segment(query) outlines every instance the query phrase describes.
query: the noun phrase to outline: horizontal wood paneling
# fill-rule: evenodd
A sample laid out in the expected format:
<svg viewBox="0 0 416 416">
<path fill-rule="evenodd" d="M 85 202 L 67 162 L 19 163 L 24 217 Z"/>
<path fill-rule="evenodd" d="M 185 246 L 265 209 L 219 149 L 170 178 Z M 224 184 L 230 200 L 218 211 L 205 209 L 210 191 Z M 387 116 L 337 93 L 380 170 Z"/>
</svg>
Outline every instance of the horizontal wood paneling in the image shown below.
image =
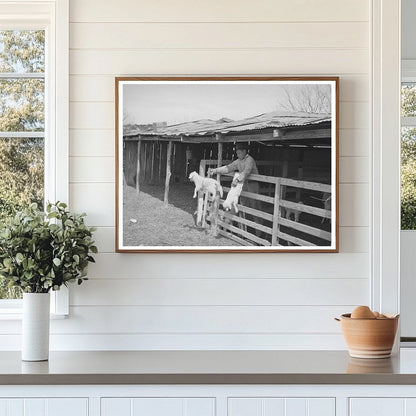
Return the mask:
<svg viewBox="0 0 416 416">
<path fill-rule="evenodd" d="M 254 305 L 258 306 L 265 305 L 353 305 L 357 303 L 365 304 L 368 296 L 368 279 L 314 279 L 310 278 L 302 279 L 261 279 L 215 278 L 214 276 L 209 279 L 178 279 L 162 278 L 118 279 L 117 283 L 110 279 L 91 279 L 82 287 L 74 287 L 71 294 L 71 305 L 78 306 L 87 305 L 91 306 L 120 305 L 132 306 L 171 305 Z M 315 296 L 309 296 L 313 292 Z"/>
<path fill-rule="evenodd" d="M 340 227 L 339 233 L 340 241 L 340 252 L 345 253 L 368 253 L 370 249 L 370 227 Z"/>
<path fill-rule="evenodd" d="M 217 48 L 221 49 L 236 48 L 273 48 L 277 47 L 292 48 L 300 47 L 319 48 L 368 48 L 368 22 L 361 22 L 291 23 L 284 23 L 182 23 L 156 23 L 152 24 L 140 23 L 74 23 L 69 26 L 72 32 L 70 49 L 196 49 Z"/>
<path fill-rule="evenodd" d="M 115 75 L 74 75 L 70 77 L 70 101 L 89 101 L 98 102 L 107 101 L 114 102 L 115 96 Z M 340 101 L 357 101 L 368 102 L 369 92 L 368 76 L 364 75 L 345 74 L 340 77 L 339 87 L 340 89 Z M 278 74 L 273 74 L 277 76 Z"/>
<path fill-rule="evenodd" d="M 75 182 L 79 183 L 86 182 L 94 183 L 98 182 L 103 183 L 107 182 L 111 183 L 115 183 L 115 157 L 88 157 L 70 157 L 70 183 Z"/>
<path fill-rule="evenodd" d="M 339 224 L 342 226 L 360 226 L 365 227 L 370 226 L 369 212 L 370 192 L 370 188 L 368 184 L 340 184 L 339 189 Z"/>
<path fill-rule="evenodd" d="M 187 50 L 94 50 L 70 50 L 70 74 L 126 75 L 156 75 L 160 74 L 193 75 L 227 75 L 301 75 L 316 74 L 329 76 L 354 73 L 359 74 L 366 74 L 368 69 L 368 51 L 364 49 L 317 49 L 300 48 L 296 49 L 269 49 Z"/>
<path fill-rule="evenodd" d="M 183 255 L 172 253 L 142 254 L 105 253 L 96 255 L 97 263 L 90 265 L 90 276 L 95 277 L 112 279 L 127 278 L 153 277 L 160 278 L 181 279 L 186 278 L 193 279 L 212 278 L 214 273 L 217 278 L 291 278 L 295 279 L 318 278 L 367 278 L 369 271 L 369 264 L 368 255 L 364 253 L 342 253 L 330 255 L 324 253 L 304 254 L 291 253 L 237 254 L 201 254 Z"/>
<path fill-rule="evenodd" d="M 97 227 L 94 233 L 94 240 L 98 249 L 100 253 L 114 253 L 115 249 L 115 226 L 111 227 Z"/>
<path fill-rule="evenodd" d="M 101 129 L 88 130 L 70 130 L 70 147 L 69 152 L 72 157 L 80 156 L 103 157 L 115 157 L 115 134 L 114 129 L 100 130 Z"/>
<path fill-rule="evenodd" d="M 370 144 L 369 141 L 369 132 L 368 128 L 356 129 L 349 128 L 345 128 L 340 130 L 339 135 L 339 152 L 340 156 L 358 156 L 365 157 L 369 155 Z"/>
<path fill-rule="evenodd" d="M 361 0 L 316 0 L 312 1 L 298 0 L 286 1 L 262 0 L 254 4 L 249 0 L 224 2 L 220 0 L 208 3 L 199 1 L 183 0 L 172 2 L 150 2 L 143 0 L 132 2 L 128 0 L 119 0 L 116 4 L 111 0 L 70 0 L 70 22 L 77 22 L 174 22 L 262 22 L 285 21 L 289 22 L 312 21 L 368 21 L 370 11 L 368 3 Z"/>
<path fill-rule="evenodd" d="M 214 336 L 224 334 L 276 334 L 280 333 L 293 334 L 311 334 L 315 333 L 334 334 L 340 334 L 340 325 L 333 318 L 352 311 L 356 305 L 314 306 L 204 306 L 122 306 L 70 306 L 70 319 L 51 320 L 51 334 L 104 334 L 179 334 L 183 336 L 187 334 L 210 334 Z M 1 321 L 0 334 L 21 334 L 21 321 Z"/>
<path fill-rule="evenodd" d="M 69 194 L 71 211 L 80 212 L 87 212 L 86 223 L 93 226 L 114 226 L 115 222 L 115 191 L 114 184 L 110 183 L 78 183 L 69 185 Z"/>
<path fill-rule="evenodd" d="M 340 183 L 369 183 L 369 162 L 368 157 L 340 157 L 339 162 L 339 171 Z"/>
<path fill-rule="evenodd" d="M 351 311 L 355 305 L 369 303 L 370 249 L 370 101 L 370 1 L 356 0 L 277 1 L 273 0 L 205 3 L 183 0 L 175 3 L 121 0 L 71 0 L 70 5 L 70 204 L 73 211 L 87 211 L 87 223 L 98 227 L 95 237 L 100 251 L 90 269 L 90 280 L 73 290 L 70 296 L 70 319 L 52 322 L 51 347 L 57 349 L 299 349 L 346 348 L 339 326 L 332 318 Z M 115 214 L 114 158 L 115 154 L 114 109 L 114 76 L 151 75 L 282 75 L 340 76 L 340 132 L 339 139 L 340 167 L 340 254 L 321 254 L 280 253 L 274 254 L 114 254 Z M 20 322 L 0 326 L 0 350 L 5 333 L 9 344 L 19 346 Z"/>
<path fill-rule="evenodd" d="M 89 101 L 98 102 L 107 101 L 114 102 L 115 98 L 115 76 L 111 75 L 72 75 L 70 78 L 70 101 Z"/>
<path fill-rule="evenodd" d="M 315 349 L 345 350 L 346 346 L 345 341 L 341 333 L 324 334 L 302 333 L 256 334 L 251 333 L 247 334 L 175 334 L 137 334 L 133 333 L 125 334 L 80 334 L 75 332 L 71 334 L 51 334 L 50 341 L 51 350 L 75 351 L 86 350 L 94 351 L 101 350 L 208 350 L 212 349 L 233 350 L 243 349 L 248 350 L 311 350 Z M 8 335 L 0 335 L 0 351 L 17 350 L 21 349 L 21 334 Z"/>
<path fill-rule="evenodd" d="M 93 334 L 116 333 L 175 333 L 179 332 L 184 335 L 190 333 L 210 333 L 214 335 L 220 333 L 300 333 L 304 332 L 311 333 L 317 332 L 336 333 L 340 331 L 339 324 L 333 318 L 352 310 L 354 306 L 331 306 L 321 307 L 299 306 L 220 306 L 164 307 L 154 306 L 114 307 L 84 306 L 82 307 L 71 307 L 71 319 L 52 323 L 51 330 L 53 334 L 64 333 L 68 334 L 73 333 Z"/>
<path fill-rule="evenodd" d="M 113 103 L 106 102 L 90 103 L 86 103 L 84 102 L 80 103 L 70 103 L 70 128 L 85 129 L 115 129 L 115 107 Z"/>
<path fill-rule="evenodd" d="M 357 129 L 368 129 L 370 124 L 369 115 L 369 108 L 368 103 L 356 102 L 340 102 L 339 109 L 339 127 L 342 129 L 352 128 Z"/>
</svg>

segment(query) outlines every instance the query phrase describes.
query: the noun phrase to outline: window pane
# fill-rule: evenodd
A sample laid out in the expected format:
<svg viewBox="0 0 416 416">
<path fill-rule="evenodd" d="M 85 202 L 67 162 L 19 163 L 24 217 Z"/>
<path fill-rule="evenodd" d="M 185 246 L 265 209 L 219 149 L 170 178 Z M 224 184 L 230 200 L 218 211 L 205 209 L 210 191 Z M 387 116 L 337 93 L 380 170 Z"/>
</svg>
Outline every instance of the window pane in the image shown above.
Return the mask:
<svg viewBox="0 0 416 416">
<path fill-rule="evenodd" d="M 416 83 L 403 83 L 401 89 L 401 113 L 402 117 L 412 117 L 416 116 Z"/>
<path fill-rule="evenodd" d="M 36 31 L 0 30 L 0 72 L 7 73 L 11 72 L 24 73 L 41 73 L 45 72 L 45 30 Z"/>
<path fill-rule="evenodd" d="M 0 225 L 17 210 L 33 202 L 38 203 L 40 207 L 43 206 L 44 192 L 44 140 L 39 138 L 0 138 Z M 21 297 L 21 291 L 16 288 L 9 288 L 4 281 L 0 278 L 0 299 L 8 298 L 15 299 Z"/>
<path fill-rule="evenodd" d="M 43 206 L 44 191 L 44 140 L 41 138 L 0 138 L 0 221 L 13 214 L 13 211 L 27 205 L 32 202 L 37 202 L 39 206 Z"/>
<path fill-rule="evenodd" d="M 0 79 L 0 132 L 15 131 L 44 131 L 44 80 L 38 79 L 15 79 Z"/>
<path fill-rule="evenodd" d="M 44 131 L 45 112 L 44 108 L 45 94 L 44 78 L 45 68 L 45 31 L 25 30 L 27 31 L 0 31 L 0 74 L 9 73 L 14 75 L 0 78 L 0 132 L 5 133 L 15 131 L 19 132 L 26 131 L 32 132 L 39 131 Z M 36 202 L 43 207 L 44 193 L 44 138 L 0 138 L 0 226 L 16 211 L 32 202 Z M 21 298 L 22 294 L 20 289 L 7 286 L 3 279 L 0 279 L 0 299 L 12 299 Z M 39 73 L 40 77 L 30 75 L 30 73 Z"/>
<path fill-rule="evenodd" d="M 416 229 L 416 128 L 403 127 L 401 130 L 401 230 L 411 230 Z"/>
<path fill-rule="evenodd" d="M 23 297 L 22 290 L 18 287 L 9 287 L 4 279 L 0 278 L 0 300 L 3 299 L 22 299 Z"/>
</svg>

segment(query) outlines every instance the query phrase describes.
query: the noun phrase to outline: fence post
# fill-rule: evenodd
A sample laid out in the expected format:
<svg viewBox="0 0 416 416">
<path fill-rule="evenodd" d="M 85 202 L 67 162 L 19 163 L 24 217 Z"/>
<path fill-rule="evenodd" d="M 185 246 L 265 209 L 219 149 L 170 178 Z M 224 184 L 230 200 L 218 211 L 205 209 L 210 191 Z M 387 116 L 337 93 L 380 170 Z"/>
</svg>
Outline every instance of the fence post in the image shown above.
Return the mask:
<svg viewBox="0 0 416 416">
<path fill-rule="evenodd" d="M 212 203 L 210 216 L 211 230 L 211 235 L 215 237 L 218 236 L 218 222 L 220 199 L 219 191 L 217 190 Z M 218 142 L 218 148 L 217 167 L 221 167 L 222 163 L 223 142 Z M 221 176 L 218 172 L 216 176 L 219 183 L 220 183 Z M 216 134 L 217 140 L 221 139 L 221 134 Z"/>
<path fill-rule="evenodd" d="M 211 228 L 211 235 L 215 237 L 218 236 L 218 225 L 219 205 L 219 200 L 220 198 L 219 191 L 217 191 L 212 203 L 210 218 Z"/>
<path fill-rule="evenodd" d="M 136 176 L 136 191 L 138 195 L 140 192 L 140 167 L 141 145 L 141 141 L 139 138 L 137 145 L 137 157 Z"/>
<path fill-rule="evenodd" d="M 151 164 L 150 181 L 151 184 L 154 184 L 154 173 L 155 155 L 155 143 L 153 140 L 152 145 L 152 151 Z"/>
<path fill-rule="evenodd" d="M 163 142 L 160 142 L 159 153 L 159 176 L 158 181 L 159 185 L 161 183 L 162 173 L 162 156 Z"/>
<path fill-rule="evenodd" d="M 170 181 L 171 173 L 171 161 L 172 145 L 172 141 L 168 141 L 167 152 L 166 173 L 165 187 L 164 200 L 164 207 L 167 207 L 169 202 L 168 199 Z"/>
<path fill-rule="evenodd" d="M 208 202 L 209 193 L 205 191 L 204 198 L 201 197 L 201 200 L 203 200 L 203 212 L 202 217 L 201 226 L 205 228 L 206 226 L 206 218 L 207 214 Z M 202 191 L 201 194 L 202 195 L 203 195 Z"/>
<path fill-rule="evenodd" d="M 275 186 L 274 207 L 273 217 L 272 232 L 272 239 L 271 244 L 272 246 L 276 246 L 278 245 L 277 240 L 277 236 L 279 228 L 279 216 L 280 206 L 281 178 L 277 178 L 277 181 Z"/>
<path fill-rule="evenodd" d="M 200 190 L 198 193 L 198 198 L 197 217 L 197 226 L 202 226 L 203 209 L 204 203 L 203 198 L 203 194 Z M 199 172 L 200 176 L 206 177 L 205 176 L 205 168 L 206 166 L 205 161 L 201 161 L 200 164 Z"/>
<path fill-rule="evenodd" d="M 222 163 L 223 144 L 223 142 L 218 142 L 218 152 L 217 163 L 217 167 L 221 167 Z M 220 174 L 217 174 L 217 181 L 220 181 Z M 219 134 L 217 134 L 217 139 L 220 139 L 221 137 L 221 135 Z"/>
<path fill-rule="evenodd" d="M 142 178 L 143 176 L 143 181 L 146 182 L 147 164 L 147 143 L 148 142 L 144 141 L 143 148 L 144 157 L 143 164 L 143 173 Z"/>
</svg>

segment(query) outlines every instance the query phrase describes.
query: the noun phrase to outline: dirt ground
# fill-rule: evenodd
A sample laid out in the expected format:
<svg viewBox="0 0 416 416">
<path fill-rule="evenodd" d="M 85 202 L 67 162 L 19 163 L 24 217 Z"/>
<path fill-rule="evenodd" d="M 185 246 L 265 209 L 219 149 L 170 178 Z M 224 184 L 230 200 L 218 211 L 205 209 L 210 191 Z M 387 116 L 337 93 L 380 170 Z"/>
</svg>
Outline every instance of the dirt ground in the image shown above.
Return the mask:
<svg viewBox="0 0 416 416">
<path fill-rule="evenodd" d="M 238 244 L 222 236 L 214 237 L 208 234 L 206 230 L 196 226 L 194 214 L 197 204 L 197 199 L 192 198 L 194 188 L 192 184 L 172 184 L 169 193 L 169 207 L 163 207 L 164 186 L 152 186 L 148 185 L 142 186 L 138 196 L 134 188 L 126 186 L 124 190 L 123 213 L 124 246 L 237 246 Z"/>
</svg>

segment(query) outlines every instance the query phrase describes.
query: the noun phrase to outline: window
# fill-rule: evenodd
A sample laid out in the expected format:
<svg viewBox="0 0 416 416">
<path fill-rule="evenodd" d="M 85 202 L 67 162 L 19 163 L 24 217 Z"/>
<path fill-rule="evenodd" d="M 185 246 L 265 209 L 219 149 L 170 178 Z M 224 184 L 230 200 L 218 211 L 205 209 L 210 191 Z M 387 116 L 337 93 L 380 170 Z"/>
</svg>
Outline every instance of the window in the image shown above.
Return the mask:
<svg viewBox="0 0 416 416">
<path fill-rule="evenodd" d="M 16 210 L 35 201 L 41 207 L 44 202 L 44 173 L 45 111 L 45 30 L 0 30 L 0 185 L 0 222 L 11 215 Z M 21 298 L 21 291 L 13 287 L 9 289 L 0 278 L 0 299 L 11 298 Z"/>
<path fill-rule="evenodd" d="M 413 80 L 408 76 L 402 84 L 401 91 L 401 230 L 415 230 L 416 228 L 416 132 L 416 79 Z"/>
<path fill-rule="evenodd" d="M 46 201 L 68 201 L 68 13 L 68 0 L 16 0 L 10 1 L 0 0 L 0 218 L 9 215 L 12 205 L 25 204 L 32 201 L 42 204 Z M 56 313 L 64 314 L 68 312 L 68 298 L 66 289 L 58 292 L 53 292 L 53 305 L 52 310 Z M 0 315 L 5 312 L 20 311 L 21 305 L 20 300 L 3 299 L 0 281 Z M 8 297 L 19 297 L 19 292 L 8 292 Z"/>
</svg>

